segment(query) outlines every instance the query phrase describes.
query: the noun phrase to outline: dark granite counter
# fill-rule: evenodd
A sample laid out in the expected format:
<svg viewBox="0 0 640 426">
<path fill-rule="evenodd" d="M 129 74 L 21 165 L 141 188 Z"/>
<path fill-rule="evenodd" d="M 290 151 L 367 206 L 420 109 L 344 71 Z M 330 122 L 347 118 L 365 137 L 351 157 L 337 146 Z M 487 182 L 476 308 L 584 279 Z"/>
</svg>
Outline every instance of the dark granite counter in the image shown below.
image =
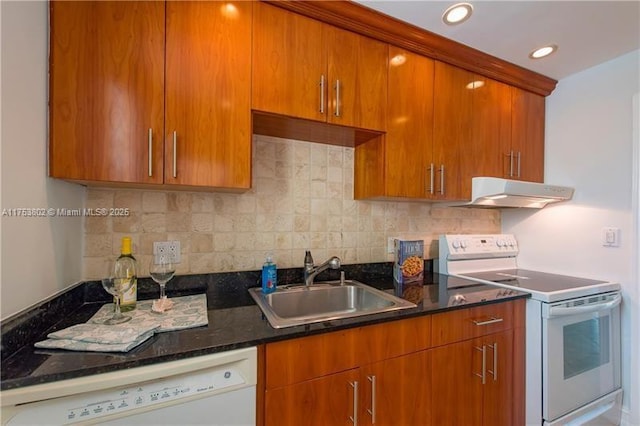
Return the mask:
<svg viewBox="0 0 640 426">
<path fill-rule="evenodd" d="M 247 289 L 259 285 L 260 271 L 182 276 L 175 277 L 167 286 L 168 297 L 206 293 L 209 326 L 158 334 L 129 352 L 120 354 L 36 349 L 32 344 L 45 338 L 48 333 L 87 321 L 109 298 L 98 282 L 88 282 L 78 285 L 59 296 L 43 302 L 33 309 L 10 318 L 2 323 L 1 374 L 1 391 L 10 389 L 181 359 L 347 328 L 406 318 L 477 305 L 528 297 L 528 293 L 507 291 L 490 286 L 427 272 L 422 287 L 414 288 L 411 297 L 417 307 L 400 311 L 279 329 L 271 327 L 249 295 Z M 390 263 L 343 266 L 347 278 L 360 281 L 382 290 L 394 293 Z M 158 286 L 148 279 L 139 279 L 138 300 L 158 298 Z M 302 282 L 302 269 L 278 270 L 279 284 Z M 318 276 L 317 281 L 339 279 L 338 271 L 328 271 Z"/>
</svg>

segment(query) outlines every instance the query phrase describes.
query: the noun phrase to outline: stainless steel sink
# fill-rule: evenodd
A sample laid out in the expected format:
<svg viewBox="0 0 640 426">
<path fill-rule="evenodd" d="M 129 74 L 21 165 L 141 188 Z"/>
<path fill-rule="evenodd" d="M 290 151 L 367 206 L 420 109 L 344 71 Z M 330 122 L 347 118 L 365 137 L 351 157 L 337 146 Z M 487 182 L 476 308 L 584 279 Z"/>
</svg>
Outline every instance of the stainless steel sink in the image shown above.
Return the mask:
<svg viewBox="0 0 640 426">
<path fill-rule="evenodd" d="M 357 281 L 347 280 L 341 285 L 340 281 L 316 283 L 310 286 L 300 285 L 282 286 L 270 294 L 263 294 L 260 287 L 249 289 L 250 294 L 259 306 L 271 325 L 275 328 L 281 328 L 331 320 L 349 318 L 353 317 L 417 307 L 412 303 L 366 285 Z"/>
</svg>

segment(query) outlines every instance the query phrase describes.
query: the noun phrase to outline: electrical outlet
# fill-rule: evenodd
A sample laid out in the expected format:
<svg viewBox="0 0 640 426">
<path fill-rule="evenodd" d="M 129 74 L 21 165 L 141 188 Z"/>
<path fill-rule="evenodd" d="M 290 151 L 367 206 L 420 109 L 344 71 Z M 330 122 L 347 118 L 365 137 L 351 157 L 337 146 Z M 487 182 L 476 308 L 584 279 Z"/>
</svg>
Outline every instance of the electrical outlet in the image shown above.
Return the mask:
<svg viewBox="0 0 640 426">
<path fill-rule="evenodd" d="M 168 257 L 172 263 L 181 263 L 180 246 L 180 241 L 166 241 L 164 242 L 153 242 L 153 253 L 157 262 L 161 256 L 168 256 Z"/>
<path fill-rule="evenodd" d="M 620 247 L 620 229 L 616 227 L 603 227 L 602 230 L 602 245 L 605 247 Z"/>
<path fill-rule="evenodd" d="M 389 254 L 393 254 L 394 252 L 395 241 L 396 237 L 388 237 L 387 249 L 387 253 Z"/>
</svg>

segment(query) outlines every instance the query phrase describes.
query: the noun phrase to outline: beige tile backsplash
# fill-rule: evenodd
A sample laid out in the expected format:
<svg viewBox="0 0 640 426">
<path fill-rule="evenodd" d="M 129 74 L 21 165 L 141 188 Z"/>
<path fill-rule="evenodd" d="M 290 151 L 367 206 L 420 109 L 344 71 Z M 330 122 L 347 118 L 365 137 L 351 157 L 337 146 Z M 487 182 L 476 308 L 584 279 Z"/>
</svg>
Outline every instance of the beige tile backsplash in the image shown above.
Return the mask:
<svg viewBox="0 0 640 426">
<path fill-rule="evenodd" d="M 180 240 L 182 261 L 177 268 L 180 274 L 256 270 L 260 268 L 267 253 L 272 253 L 279 268 L 302 267 L 305 249 L 310 249 L 318 263 L 331 255 L 338 255 L 345 264 L 390 261 L 394 256 L 386 253 L 387 237 L 425 239 L 425 257 L 437 257 L 437 236 L 445 232 L 500 233 L 500 212 L 491 210 L 449 208 L 429 203 L 381 201 L 354 201 L 353 196 L 354 148 L 349 148 L 255 135 L 253 153 L 253 184 L 251 190 L 241 194 L 87 188 L 87 208 L 128 207 L 130 214 L 126 217 L 85 217 L 84 279 L 102 277 L 106 262 L 119 254 L 121 236 L 132 236 L 135 256 L 140 260 L 141 276 L 146 275 L 154 241 Z"/>
</svg>

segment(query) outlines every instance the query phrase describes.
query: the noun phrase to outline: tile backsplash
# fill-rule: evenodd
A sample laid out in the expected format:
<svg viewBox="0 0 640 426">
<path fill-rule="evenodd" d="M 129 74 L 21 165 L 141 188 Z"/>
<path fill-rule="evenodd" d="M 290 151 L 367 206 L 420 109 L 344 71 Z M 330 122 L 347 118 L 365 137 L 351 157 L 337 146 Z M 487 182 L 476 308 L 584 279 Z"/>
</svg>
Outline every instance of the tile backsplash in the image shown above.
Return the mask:
<svg viewBox="0 0 640 426">
<path fill-rule="evenodd" d="M 86 208 L 128 208 L 129 214 L 123 217 L 85 217 L 84 279 L 95 279 L 102 276 L 107 262 L 119 254 L 121 237 L 132 236 L 134 255 L 138 258 L 142 276 L 148 275 L 148 263 L 151 258 L 154 241 L 180 240 L 182 260 L 177 269 L 179 274 L 259 270 L 268 252 L 272 254 L 279 268 L 302 267 L 305 249 L 310 249 L 317 263 L 333 255 L 339 256 L 345 264 L 392 261 L 393 255 L 387 253 L 387 237 L 399 237 L 425 240 L 425 258 L 437 257 L 437 238 L 440 233 L 500 233 L 500 212 L 495 210 L 449 208 L 425 202 L 357 201 L 353 199 L 354 148 L 350 148 L 254 135 L 253 154 L 253 188 L 243 194 L 87 188 Z"/>
</svg>

